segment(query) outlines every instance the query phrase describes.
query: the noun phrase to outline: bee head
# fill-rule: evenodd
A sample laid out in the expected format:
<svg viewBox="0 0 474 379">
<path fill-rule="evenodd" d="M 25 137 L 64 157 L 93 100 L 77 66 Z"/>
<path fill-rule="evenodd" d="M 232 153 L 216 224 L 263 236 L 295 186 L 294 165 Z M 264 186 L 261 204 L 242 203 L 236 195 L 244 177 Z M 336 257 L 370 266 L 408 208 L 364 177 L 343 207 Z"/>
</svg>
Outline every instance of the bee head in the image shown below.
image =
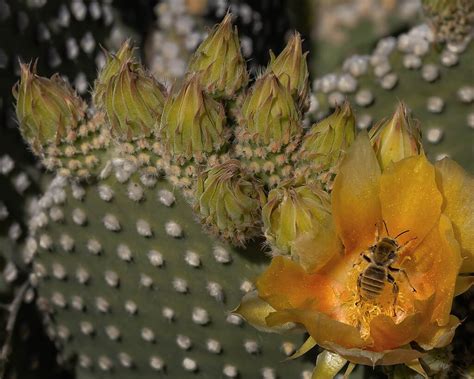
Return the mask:
<svg viewBox="0 0 474 379">
<path fill-rule="evenodd" d="M 384 237 L 376 244 L 373 253 L 374 260 L 376 263 L 384 265 L 389 264 L 396 258 L 398 250 L 399 250 L 399 246 L 396 240 L 392 238 L 388 237 Z"/>
</svg>

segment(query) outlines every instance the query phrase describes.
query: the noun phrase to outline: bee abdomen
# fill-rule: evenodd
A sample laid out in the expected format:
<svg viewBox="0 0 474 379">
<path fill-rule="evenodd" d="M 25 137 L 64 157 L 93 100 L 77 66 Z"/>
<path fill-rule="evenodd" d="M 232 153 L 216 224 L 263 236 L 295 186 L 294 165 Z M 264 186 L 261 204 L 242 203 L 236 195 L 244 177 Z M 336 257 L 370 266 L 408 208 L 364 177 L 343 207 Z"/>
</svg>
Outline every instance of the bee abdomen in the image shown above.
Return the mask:
<svg viewBox="0 0 474 379">
<path fill-rule="evenodd" d="M 360 287 L 361 293 L 364 297 L 368 299 L 372 299 L 378 297 L 384 289 L 385 283 L 386 274 L 384 269 L 376 266 L 370 266 L 361 274 L 360 283 Z"/>
</svg>

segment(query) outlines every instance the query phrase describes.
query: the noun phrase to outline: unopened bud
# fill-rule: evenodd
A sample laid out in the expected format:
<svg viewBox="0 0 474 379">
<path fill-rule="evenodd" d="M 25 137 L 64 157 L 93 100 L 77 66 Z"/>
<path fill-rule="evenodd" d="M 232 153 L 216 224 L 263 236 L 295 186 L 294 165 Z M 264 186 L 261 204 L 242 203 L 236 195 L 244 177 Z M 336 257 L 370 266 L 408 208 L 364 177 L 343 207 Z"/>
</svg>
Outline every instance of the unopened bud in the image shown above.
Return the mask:
<svg viewBox="0 0 474 379">
<path fill-rule="evenodd" d="M 77 96 L 68 83 L 55 73 L 50 79 L 37 76 L 35 66 L 21 64 L 21 75 L 20 80 L 12 90 L 17 101 L 16 112 L 21 132 L 24 137 L 36 151 L 40 151 L 44 144 L 56 143 L 69 132 L 75 129 L 80 121 L 85 117 L 86 104 L 81 98 Z"/>
<path fill-rule="evenodd" d="M 299 137 L 302 129 L 300 125 L 299 115 L 294 101 L 288 89 L 284 87 L 273 73 L 269 73 L 258 79 L 253 86 L 250 93 L 246 97 L 242 106 L 242 116 L 241 125 L 245 140 L 269 146 L 271 151 L 278 151 L 284 146 L 290 143 L 295 137 Z"/>
<path fill-rule="evenodd" d="M 396 162 L 408 157 L 419 154 L 422 150 L 421 139 L 421 133 L 419 127 L 418 122 L 412 118 L 404 104 L 400 103 L 392 117 L 379 123 L 370 131 L 369 136 L 377 157 L 382 169 L 384 169 L 392 162 Z"/>
<path fill-rule="evenodd" d="M 106 113 L 114 134 L 122 138 L 129 140 L 135 137 L 145 136 L 149 135 L 155 123 L 160 117 L 163 109 L 164 101 L 163 88 L 136 63 L 130 61 L 126 61 L 115 75 L 109 79 L 103 99 Z"/>
<path fill-rule="evenodd" d="M 308 101 L 309 85 L 308 79 L 309 75 L 306 59 L 307 53 L 302 54 L 302 41 L 299 33 L 294 33 L 289 40 L 285 48 L 277 57 L 271 52 L 271 61 L 266 72 L 273 72 L 285 88 L 289 89 L 292 95 L 302 110 L 309 105 Z"/>
<path fill-rule="evenodd" d="M 133 61 L 133 49 L 130 40 L 126 40 L 115 54 L 105 51 L 106 57 L 106 63 L 99 73 L 94 85 L 94 91 L 92 95 L 95 106 L 100 109 L 105 107 L 105 100 L 104 98 L 107 87 L 112 77 L 118 74 L 122 68 L 125 62 Z"/>
<path fill-rule="evenodd" d="M 208 36 L 201 44 L 196 51 L 191 59 L 188 69 L 189 74 L 199 74 L 200 82 L 205 91 L 215 96 L 224 97 L 232 97 L 238 90 L 246 85 L 248 81 L 248 75 L 245 62 L 242 55 L 239 42 L 237 30 L 232 28 L 231 15 L 227 14 L 221 23 L 215 26 Z"/>
<path fill-rule="evenodd" d="M 323 170 L 333 169 L 337 167 L 344 154 L 355 139 L 355 119 L 350 105 L 347 101 L 342 107 L 337 107 L 331 115 L 312 126 L 311 130 L 304 136 L 301 149 L 303 158 L 308 161 L 310 161 L 313 166 Z"/>
<path fill-rule="evenodd" d="M 255 236 L 259 233 L 261 225 L 261 206 L 265 201 L 265 197 L 261 183 L 252 181 L 244 175 L 237 160 L 229 160 L 222 164 L 210 169 L 199 176 L 196 194 L 196 203 L 195 207 L 205 227 L 214 234 L 237 245 L 243 245 L 245 241 Z"/>
<path fill-rule="evenodd" d="M 218 102 L 214 100 L 202 90 L 197 76 L 193 76 L 185 83 L 176 95 L 170 95 L 165 104 L 161 121 L 160 130 L 161 137 L 168 151 L 176 158 L 182 157 L 186 159 L 194 158 L 199 161 L 208 153 L 211 153 L 219 150 L 227 140 L 226 135 L 225 122 L 226 120 L 223 106 Z"/>
<path fill-rule="evenodd" d="M 318 225 L 324 221 L 330 214 L 330 202 L 329 195 L 317 186 L 313 185 L 308 185 L 300 183 L 287 182 L 270 191 L 267 202 L 262 209 L 265 236 L 275 252 L 279 253 L 288 254 L 292 253 L 292 247 L 296 239 L 303 235 L 311 235 L 317 231 Z"/>
</svg>

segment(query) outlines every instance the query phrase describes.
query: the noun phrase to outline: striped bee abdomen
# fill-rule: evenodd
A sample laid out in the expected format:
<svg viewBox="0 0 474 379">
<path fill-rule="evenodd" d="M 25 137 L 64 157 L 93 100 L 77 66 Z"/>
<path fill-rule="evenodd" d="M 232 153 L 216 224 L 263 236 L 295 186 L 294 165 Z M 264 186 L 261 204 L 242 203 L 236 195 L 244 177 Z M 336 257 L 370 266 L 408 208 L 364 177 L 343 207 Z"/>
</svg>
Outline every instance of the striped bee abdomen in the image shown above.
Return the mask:
<svg viewBox="0 0 474 379">
<path fill-rule="evenodd" d="M 386 277 L 386 272 L 385 268 L 376 266 L 375 264 L 371 264 L 359 275 L 358 285 L 362 296 L 367 299 L 373 299 L 379 296 L 383 290 L 385 285 Z"/>
</svg>

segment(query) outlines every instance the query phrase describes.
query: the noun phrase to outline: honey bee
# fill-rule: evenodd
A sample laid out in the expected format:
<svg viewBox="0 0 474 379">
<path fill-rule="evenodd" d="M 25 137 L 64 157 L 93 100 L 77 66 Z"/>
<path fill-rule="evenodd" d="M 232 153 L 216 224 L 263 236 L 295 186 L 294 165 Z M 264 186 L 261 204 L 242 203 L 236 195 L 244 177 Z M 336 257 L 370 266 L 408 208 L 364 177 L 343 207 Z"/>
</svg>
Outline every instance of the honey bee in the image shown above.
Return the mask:
<svg viewBox="0 0 474 379">
<path fill-rule="evenodd" d="M 402 273 L 414 292 L 417 290 L 411 284 L 408 276 L 404 269 L 392 267 L 392 264 L 397 260 L 400 250 L 409 243 L 412 239 L 401 245 L 397 242 L 397 238 L 409 231 L 407 230 L 400 233 L 395 237 L 391 238 L 385 222 L 383 222 L 387 233 L 387 237 L 379 238 L 379 232 L 377 227 L 375 244 L 371 246 L 365 251 L 361 252 L 361 258 L 369 263 L 367 267 L 359 274 L 357 284 L 359 295 L 366 300 L 372 300 L 377 298 L 382 292 L 387 281 L 392 285 L 392 292 L 394 296 L 393 308 L 395 309 L 399 291 L 399 287 L 395 279 L 391 273 Z"/>
</svg>

